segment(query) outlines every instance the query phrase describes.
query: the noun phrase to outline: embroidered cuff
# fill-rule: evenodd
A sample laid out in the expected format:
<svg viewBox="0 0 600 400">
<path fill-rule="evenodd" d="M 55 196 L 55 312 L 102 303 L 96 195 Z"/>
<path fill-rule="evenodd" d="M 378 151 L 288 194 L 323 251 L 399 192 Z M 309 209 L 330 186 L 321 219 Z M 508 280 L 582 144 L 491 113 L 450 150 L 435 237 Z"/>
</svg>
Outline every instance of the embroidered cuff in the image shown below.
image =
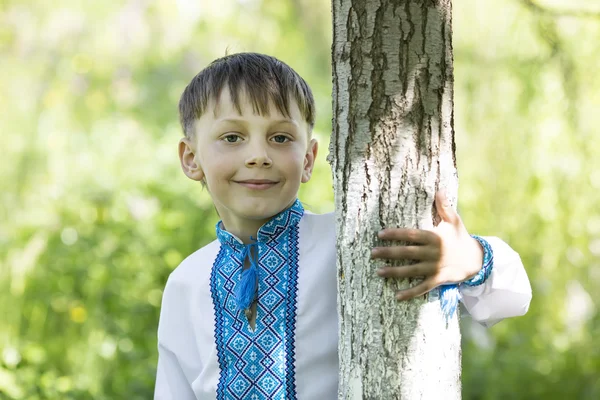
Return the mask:
<svg viewBox="0 0 600 400">
<path fill-rule="evenodd" d="M 470 235 L 479 242 L 482 247 L 484 252 L 483 261 L 483 265 L 480 271 L 474 277 L 469 280 L 461 283 L 467 286 L 478 286 L 482 284 L 486 281 L 490 274 L 493 268 L 493 251 L 491 246 L 486 240 L 479 236 L 475 235 Z"/>
</svg>

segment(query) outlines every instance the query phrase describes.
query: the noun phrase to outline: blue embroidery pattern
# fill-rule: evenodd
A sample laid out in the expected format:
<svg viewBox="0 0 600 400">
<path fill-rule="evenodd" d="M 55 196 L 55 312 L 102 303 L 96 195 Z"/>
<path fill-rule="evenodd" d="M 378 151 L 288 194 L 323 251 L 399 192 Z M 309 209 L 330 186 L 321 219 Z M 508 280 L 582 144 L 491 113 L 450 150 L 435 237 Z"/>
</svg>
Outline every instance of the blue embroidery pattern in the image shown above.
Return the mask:
<svg viewBox="0 0 600 400">
<path fill-rule="evenodd" d="M 258 293 L 255 331 L 251 329 L 244 313 L 235 302 L 235 289 L 240 280 L 243 264 L 244 244 L 232 235 L 221 229 L 221 223 L 217 223 L 217 234 L 221 247 L 211 272 L 211 291 L 215 313 L 215 335 L 220 372 L 220 377 L 217 389 L 217 399 L 283 400 L 296 399 L 295 376 L 295 334 L 298 267 L 298 224 L 305 210 L 297 199 L 293 205 L 276 216 L 260 228 L 256 245 L 258 264 Z"/>
<path fill-rule="evenodd" d="M 493 268 L 494 259 L 493 254 L 493 250 L 490 244 L 486 240 L 479 236 L 475 235 L 470 235 L 479 242 L 483 249 L 484 250 L 483 265 L 481 269 L 476 276 L 467 281 L 462 283 L 468 286 L 477 286 L 483 284 L 488 278 Z"/>
</svg>

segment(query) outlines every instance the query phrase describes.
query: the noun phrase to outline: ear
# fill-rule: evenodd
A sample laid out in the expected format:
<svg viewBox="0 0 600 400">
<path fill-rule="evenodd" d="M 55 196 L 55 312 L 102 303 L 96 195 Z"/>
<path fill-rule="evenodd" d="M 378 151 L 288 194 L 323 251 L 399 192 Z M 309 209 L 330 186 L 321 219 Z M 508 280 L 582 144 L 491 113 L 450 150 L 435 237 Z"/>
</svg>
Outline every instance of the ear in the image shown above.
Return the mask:
<svg viewBox="0 0 600 400">
<path fill-rule="evenodd" d="M 193 142 L 188 138 L 182 138 L 179 142 L 179 146 L 178 150 L 181 166 L 184 173 L 187 177 L 193 180 L 197 181 L 201 181 L 204 179 L 204 175 L 203 171 L 201 167 L 196 160 L 194 146 Z"/>
<path fill-rule="evenodd" d="M 311 178 L 314 165 L 318 152 L 318 143 L 316 139 L 312 139 L 309 144 L 308 149 L 305 156 L 304 163 L 304 167 L 301 182 L 304 183 L 308 182 Z"/>
</svg>

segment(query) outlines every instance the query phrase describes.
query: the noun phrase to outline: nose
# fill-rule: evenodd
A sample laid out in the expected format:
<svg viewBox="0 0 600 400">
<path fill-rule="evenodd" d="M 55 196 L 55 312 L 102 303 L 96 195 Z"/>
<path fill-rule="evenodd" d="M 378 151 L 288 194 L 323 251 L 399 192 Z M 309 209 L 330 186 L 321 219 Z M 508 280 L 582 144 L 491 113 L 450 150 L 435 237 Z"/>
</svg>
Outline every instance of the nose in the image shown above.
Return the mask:
<svg viewBox="0 0 600 400">
<path fill-rule="evenodd" d="M 256 143 L 250 146 L 250 151 L 245 163 L 247 167 L 269 167 L 272 165 L 272 161 L 269 156 L 264 144 L 260 143 Z"/>
</svg>

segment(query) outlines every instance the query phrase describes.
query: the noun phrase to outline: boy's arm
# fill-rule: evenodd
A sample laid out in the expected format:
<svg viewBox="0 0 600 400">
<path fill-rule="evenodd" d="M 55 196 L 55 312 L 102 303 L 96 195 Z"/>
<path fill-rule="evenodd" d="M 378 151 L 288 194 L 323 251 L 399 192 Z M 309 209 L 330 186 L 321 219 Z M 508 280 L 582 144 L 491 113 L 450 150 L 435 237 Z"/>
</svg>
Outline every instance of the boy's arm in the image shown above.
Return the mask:
<svg viewBox="0 0 600 400">
<path fill-rule="evenodd" d="M 466 309 L 473 319 L 482 324 L 489 327 L 505 318 L 524 315 L 528 310 L 532 295 L 532 291 L 528 277 L 518 253 L 502 240 L 496 237 L 483 237 L 491 246 L 493 253 L 493 266 L 490 274 L 484 283 L 478 286 L 459 285 L 462 297 L 462 302 Z"/>
<path fill-rule="evenodd" d="M 183 289 L 176 287 L 177 283 L 170 277 L 166 285 L 163 296 L 158 331 L 158 361 L 154 400 L 195 400 L 196 398 L 187 379 L 177 356 L 172 347 L 185 346 L 185 329 L 187 325 L 185 314 L 187 308 Z"/>
<path fill-rule="evenodd" d="M 376 247 L 372 250 L 372 258 L 388 260 L 413 260 L 412 264 L 399 267 L 387 265 L 378 269 L 377 274 L 383 278 L 402 279 L 417 277 L 425 277 L 418 285 L 396 292 L 397 300 L 408 300 L 424 294 L 442 285 L 461 284 L 464 306 L 474 319 L 486 326 L 490 326 L 504 318 L 521 315 L 527 312 L 532 295 L 528 277 L 518 254 L 499 238 L 486 238 L 493 252 L 493 262 L 491 272 L 481 242 L 470 236 L 460 217 L 451 206 L 443 192 L 437 192 L 435 206 L 442 220 L 434 230 L 428 230 L 397 228 L 385 229 L 378 234 L 379 239 L 392 242 L 390 246 Z M 479 286 L 468 287 L 484 280 Z M 487 268 L 483 269 L 484 261 Z"/>
<path fill-rule="evenodd" d="M 195 400 L 196 398 L 189 385 L 174 353 L 167 349 L 159 342 L 158 346 L 159 358 L 158 360 L 157 375 L 155 387 L 154 400 Z"/>
</svg>

